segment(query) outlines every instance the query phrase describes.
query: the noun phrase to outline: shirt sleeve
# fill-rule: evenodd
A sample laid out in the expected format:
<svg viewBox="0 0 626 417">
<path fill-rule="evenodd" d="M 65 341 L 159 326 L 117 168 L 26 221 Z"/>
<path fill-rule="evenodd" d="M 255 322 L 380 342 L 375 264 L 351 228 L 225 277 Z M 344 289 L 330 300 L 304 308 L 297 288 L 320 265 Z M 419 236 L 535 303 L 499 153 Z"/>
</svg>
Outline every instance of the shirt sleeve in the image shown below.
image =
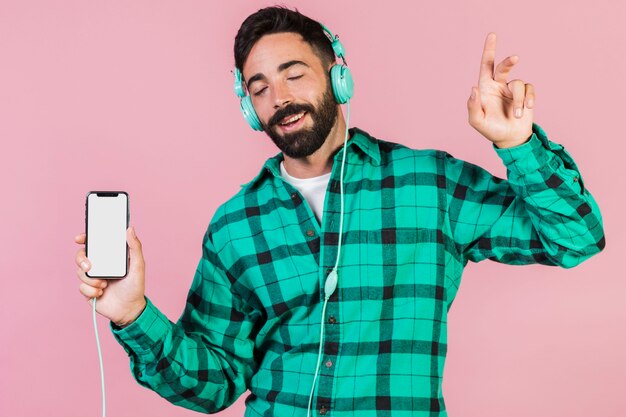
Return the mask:
<svg viewBox="0 0 626 417">
<path fill-rule="evenodd" d="M 231 291 L 231 284 L 215 250 L 209 229 L 203 239 L 203 251 L 187 299 L 185 309 L 177 323 L 173 323 L 146 297 L 147 305 L 139 317 L 127 327 L 121 328 L 111 322 L 110 327 L 114 336 L 130 357 L 131 372 L 139 384 L 154 391 L 173 404 L 204 413 L 213 413 L 228 407 L 247 389 L 252 374 L 256 371 L 253 356 L 253 342 L 250 336 L 255 320 L 236 294 Z"/>
<path fill-rule="evenodd" d="M 585 186 L 581 175 L 573 159 L 561 145 L 549 141 L 546 134 L 540 126 L 533 122 L 533 133 L 528 141 L 515 147 L 502 149 L 492 146 L 507 168 L 507 180 L 496 177 L 476 165 L 445 155 L 446 187 L 448 195 L 448 211 L 454 243 L 465 264 L 469 261 L 477 262 L 486 259 L 513 265 L 537 263 L 571 268 L 602 250 L 605 245 L 602 217 L 598 205 Z"/>
</svg>

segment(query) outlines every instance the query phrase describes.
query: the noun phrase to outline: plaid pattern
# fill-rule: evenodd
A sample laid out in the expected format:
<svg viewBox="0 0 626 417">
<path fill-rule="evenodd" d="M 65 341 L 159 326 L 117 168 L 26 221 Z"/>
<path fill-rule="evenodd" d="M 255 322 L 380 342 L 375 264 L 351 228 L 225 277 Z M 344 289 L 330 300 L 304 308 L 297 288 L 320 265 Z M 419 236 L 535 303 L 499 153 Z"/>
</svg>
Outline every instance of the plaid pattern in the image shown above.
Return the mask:
<svg viewBox="0 0 626 417">
<path fill-rule="evenodd" d="M 486 259 L 516 265 L 535 263 L 570 268 L 602 250 L 605 241 L 600 211 L 569 154 L 559 145 L 548 140 L 544 131 L 535 123 L 530 141 L 508 150 L 493 147 L 507 167 L 508 181 L 493 176 L 483 169 L 438 150 L 414 150 L 395 143 L 379 140 L 356 128 L 351 129 L 345 173 L 345 218 L 338 287 L 327 305 L 322 363 L 313 404 L 314 415 L 353 416 L 447 416 L 441 384 L 447 348 L 447 315 L 459 287 L 464 265 Z M 321 226 L 303 197 L 279 175 L 280 154 L 267 160 L 259 175 L 216 211 L 203 239 L 202 253 L 182 316 L 174 325 L 147 298 L 147 307 L 135 322 L 122 330 L 111 323 L 111 330 L 130 357 L 131 369 L 137 381 L 174 404 L 202 412 L 216 412 L 229 406 L 249 388 L 245 416 L 305 416 L 317 357 L 325 278 L 336 260 L 339 220 L 339 180 L 342 150 L 335 155 Z"/>
</svg>

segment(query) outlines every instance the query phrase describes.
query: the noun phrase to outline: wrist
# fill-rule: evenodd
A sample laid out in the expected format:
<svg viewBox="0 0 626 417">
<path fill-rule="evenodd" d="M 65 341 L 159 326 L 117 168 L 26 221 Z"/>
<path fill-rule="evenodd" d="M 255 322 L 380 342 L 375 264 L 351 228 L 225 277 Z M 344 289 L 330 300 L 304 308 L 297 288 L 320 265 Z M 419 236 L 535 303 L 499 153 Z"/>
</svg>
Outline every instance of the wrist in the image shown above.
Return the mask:
<svg viewBox="0 0 626 417">
<path fill-rule="evenodd" d="M 527 135 L 525 139 L 521 140 L 516 140 L 518 141 L 512 140 L 508 141 L 494 142 L 494 144 L 497 148 L 502 149 L 510 148 L 514 147 L 519 146 L 526 143 L 531 139 L 533 133 L 531 130 L 531 134 Z"/>
<path fill-rule="evenodd" d="M 129 314 L 126 317 L 119 321 L 114 321 L 114 324 L 119 327 L 122 328 L 129 326 L 131 324 L 142 314 L 146 307 L 147 303 L 144 297 L 138 304 L 136 308 L 133 308 Z"/>
</svg>

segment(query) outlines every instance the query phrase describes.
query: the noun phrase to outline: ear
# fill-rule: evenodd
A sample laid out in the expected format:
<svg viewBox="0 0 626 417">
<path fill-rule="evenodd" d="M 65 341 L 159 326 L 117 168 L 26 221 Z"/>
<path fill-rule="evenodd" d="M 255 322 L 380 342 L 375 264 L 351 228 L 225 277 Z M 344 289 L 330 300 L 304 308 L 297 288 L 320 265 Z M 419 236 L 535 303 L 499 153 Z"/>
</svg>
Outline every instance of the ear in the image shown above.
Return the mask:
<svg viewBox="0 0 626 417">
<path fill-rule="evenodd" d="M 331 68 L 337 63 L 334 61 L 330 61 L 327 66 L 326 72 L 330 72 Z"/>
</svg>

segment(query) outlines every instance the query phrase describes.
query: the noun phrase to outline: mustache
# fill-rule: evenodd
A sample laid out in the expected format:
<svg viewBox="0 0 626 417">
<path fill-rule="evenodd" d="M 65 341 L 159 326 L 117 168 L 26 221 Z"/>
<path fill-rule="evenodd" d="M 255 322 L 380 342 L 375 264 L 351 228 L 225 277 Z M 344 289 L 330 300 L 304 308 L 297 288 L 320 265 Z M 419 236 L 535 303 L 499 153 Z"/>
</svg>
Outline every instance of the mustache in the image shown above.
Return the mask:
<svg viewBox="0 0 626 417">
<path fill-rule="evenodd" d="M 268 126 L 271 127 L 280 123 L 280 121 L 286 117 L 301 113 L 305 111 L 309 113 L 313 113 L 314 109 L 312 105 L 308 104 L 291 104 L 279 110 L 270 118 L 268 122 Z"/>
</svg>

